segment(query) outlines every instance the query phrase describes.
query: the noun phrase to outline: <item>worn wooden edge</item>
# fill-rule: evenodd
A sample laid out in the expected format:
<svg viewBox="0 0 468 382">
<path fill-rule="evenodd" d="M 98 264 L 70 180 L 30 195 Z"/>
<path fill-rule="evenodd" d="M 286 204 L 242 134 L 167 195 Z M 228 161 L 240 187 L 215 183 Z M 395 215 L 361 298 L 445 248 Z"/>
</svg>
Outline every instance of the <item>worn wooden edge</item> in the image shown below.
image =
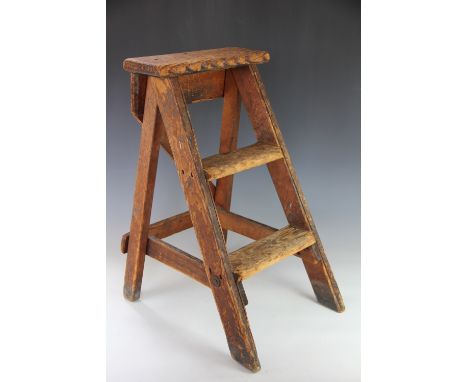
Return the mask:
<svg viewBox="0 0 468 382">
<path fill-rule="evenodd" d="M 123 254 L 127 254 L 128 250 L 129 234 L 129 232 L 123 234 L 121 238 L 120 249 L 121 253 Z"/>
<path fill-rule="evenodd" d="M 188 61 L 177 63 L 168 62 L 164 64 L 157 64 L 156 60 L 160 60 L 165 56 L 170 56 L 168 55 L 128 58 L 124 60 L 123 65 L 124 70 L 131 73 L 136 73 L 163 78 L 176 77 L 187 74 L 221 70 L 254 64 L 261 64 L 270 61 L 270 54 L 264 51 L 246 50 L 241 49 L 240 51 L 235 50 L 230 53 L 227 51 L 223 56 L 203 56 L 203 53 L 208 51 L 190 52 L 186 52 Z M 200 54 L 200 58 L 190 57 L 198 53 Z M 225 50 L 231 48 L 224 48 Z M 172 55 L 179 55 L 177 53 Z M 154 64 L 151 60 L 155 61 Z"/>
<path fill-rule="evenodd" d="M 245 307 L 246 306 L 248 305 L 248 299 L 245 290 L 241 281 L 240 281 L 238 282 L 237 283 L 237 287 L 242 301 Z"/>
<path fill-rule="evenodd" d="M 172 235 L 190 228 L 193 226 L 190 216 L 190 213 L 187 211 L 167 218 L 149 225 L 148 230 L 148 235 L 157 237 L 161 239 Z M 121 250 L 122 254 L 127 253 L 128 247 L 129 236 L 129 232 L 128 232 L 122 236 L 121 243 Z"/>
<path fill-rule="evenodd" d="M 249 244 L 233 252 L 229 256 L 233 270 L 237 280 L 243 280 L 277 263 L 283 259 L 313 245 L 315 241 L 313 234 L 309 231 L 290 226 L 286 226 L 270 235 Z"/>
<path fill-rule="evenodd" d="M 145 103 L 145 99 L 147 84 L 147 76 L 136 73 L 130 73 L 130 103 L 131 113 L 138 122 L 139 124 L 143 124 L 143 119 Z"/>
<path fill-rule="evenodd" d="M 154 236 L 149 236 L 147 244 L 147 255 L 181 272 L 204 285 L 210 287 L 205 271 L 203 261 L 185 252 Z"/>
</svg>

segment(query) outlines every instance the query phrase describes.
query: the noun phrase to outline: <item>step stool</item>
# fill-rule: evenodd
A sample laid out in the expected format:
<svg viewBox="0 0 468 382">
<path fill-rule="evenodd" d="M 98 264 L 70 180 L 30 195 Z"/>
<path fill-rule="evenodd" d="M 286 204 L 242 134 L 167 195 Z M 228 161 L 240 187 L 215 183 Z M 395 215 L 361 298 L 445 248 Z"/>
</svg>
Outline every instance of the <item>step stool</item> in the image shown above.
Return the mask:
<svg viewBox="0 0 468 382">
<path fill-rule="evenodd" d="M 291 255 L 300 257 L 319 302 L 340 313 L 344 310 L 343 302 L 297 178 L 259 74 L 257 64 L 268 62 L 270 57 L 267 52 L 238 48 L 223 48 L 208 50 L 125 59 L 123 66 L 131 75 L 131 112 L 141 125 L 141 138 L 130 232 L 122 236 L 121 249 L 127 256 L 125 275 L 124 296 L 131 301 L 139 300 L 145 257 L 149 256 L 176 269 L 211 289 L 221 318 L 232 357 L 251 371 L 259 371 L 260 365 L 245 309 L 247 300 L 242 284 L 243 280 Z M 280 230 L 230 212 L 230 206 L 234 174 L 266 164 L 289 224 Z M 187 212 L 150 224 L 150 220 L 159 150 L 161 145 L 174 160 L 188 206 Z M 224 97 L 219 154 L 201 159 L 186 104 Z M 195 230 L 203 261 L 169 244 L 161 239 L 191 227 Z M 245 107 L 256 134 L 257 143 L 243 148 L 237 148 L 241 100 Z M 226 239 L 228 229 L 257 241 L 231 253 L 226 252 Z"/>
</svg>

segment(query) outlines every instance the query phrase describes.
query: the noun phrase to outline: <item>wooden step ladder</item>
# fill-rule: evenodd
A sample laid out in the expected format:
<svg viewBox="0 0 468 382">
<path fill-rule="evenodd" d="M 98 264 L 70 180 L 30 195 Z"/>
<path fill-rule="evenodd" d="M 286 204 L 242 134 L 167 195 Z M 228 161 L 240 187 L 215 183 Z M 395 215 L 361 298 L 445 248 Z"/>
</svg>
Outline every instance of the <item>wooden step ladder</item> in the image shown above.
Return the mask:
<svg viewBox="0 0 468 382">
<path fill-rule="evenodd" d="M 121 251 L 128 252 L 125 275 L 124 296 L 131 301 L 139 300 L 145 256 L 153 257 L 211 288 L 223 325 L 232 357 L 248 369 L 256 371 L 261 368 L 245 311 L 247 300 L 242 284 L 243 280 L 291 255 L 300 256 L 319 302 L 338 312 L 344 311 L 343 302 L 297 178 L 257 69 L 257 64 L 268 62 L 270 57 L 267 52 L 236 48 L 218 49 L 126 59 L 123 68 L 131 74 L 131 112 L 142 125 L 140 149 L 130 232 L 122 236 Z M 266 164 L 289 224 L 280 230 L 230 212 L 233 175 Z M 159 150 L 161 145 L 174 160 L 188 206 L 187 212 L 150 224 L 150 220 Z M 224 97 L 219 154 L 201 159 L 186 104 Z M 203 258 L 199 259 L 163 241 L 164 237 L 194 227 Z M 247 147 L 237 148 L 241 100 L 245 107 L 256 134 L 257 142 Z M 257 241 L 229 254 L 225 248 L 228 229 Z"/>
</svg>

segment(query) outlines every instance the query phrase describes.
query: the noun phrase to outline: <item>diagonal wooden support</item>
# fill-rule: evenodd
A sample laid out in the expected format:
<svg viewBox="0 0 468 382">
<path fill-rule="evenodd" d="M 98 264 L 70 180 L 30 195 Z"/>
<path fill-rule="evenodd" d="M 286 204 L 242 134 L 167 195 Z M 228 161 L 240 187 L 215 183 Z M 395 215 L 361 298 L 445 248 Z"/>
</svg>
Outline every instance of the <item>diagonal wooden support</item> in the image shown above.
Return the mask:
<svg viewBox="0 0 468 382">
<path fill-rule="evenodd" d="M 251 65 L 232 69 L 233 74 L 247 112 L 255 130 L 258 140 L 264 142 L 279 146 L 283 153 L 283 159 L 269 163 L 268 168 L 289 224 L 311 231 L 315 235 L 316 243 L 308 255 L 303 257 L 303 262 L 315 293 L 319 302 L 328 307 L 339 312 L 345 309 L 340 293 L 311 215 L 302 192 L 288 152 L 269 102 L 257 69 L 255 65 Z"/>
<path fill-rule="evenodd" d="M 216 212 L 216 207 L 203 171 L 201 160 L 186 105 L 180 85 L 176 78 L 155 78 L 158 102 L 164 122 L 182 187 L 188 204 L 191 217 L 204 261 L 205 270 L 216 302 L 226 335 L 231 354 L 235 359 L 250 370 L 255 371 L 260 369 L 260 365 L 244 306 L 231 269 L 220 224 Z"/>
<path fill-rule="evenodd" d="M 147 249 L 147 255 L 185 274 L 206 286 L 210 286 L 205 272 L 203 262 L 199 259 L 155 237 L 150 236 L 148 240 Z"/>
</svg>

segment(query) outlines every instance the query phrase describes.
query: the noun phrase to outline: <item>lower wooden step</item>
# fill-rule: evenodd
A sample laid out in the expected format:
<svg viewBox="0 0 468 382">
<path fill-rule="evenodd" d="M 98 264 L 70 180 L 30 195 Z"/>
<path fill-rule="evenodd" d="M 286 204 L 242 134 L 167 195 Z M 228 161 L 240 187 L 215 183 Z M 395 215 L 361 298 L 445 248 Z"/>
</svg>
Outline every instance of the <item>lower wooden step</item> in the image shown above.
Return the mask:
<svg viewBox="0 0 468 382">
<path fill-rule="evenodd" d="M 303 230 L 292 226 L 288 226 L 275 232 L 270 235 L 252 243 L 231 253 L 229 257 L 231 265 L 237 281 L 243 280 L 278 262 L 283 259 L 309 247 L 315 243 L 315 239 L 312 232 Z"/>
</svg>

